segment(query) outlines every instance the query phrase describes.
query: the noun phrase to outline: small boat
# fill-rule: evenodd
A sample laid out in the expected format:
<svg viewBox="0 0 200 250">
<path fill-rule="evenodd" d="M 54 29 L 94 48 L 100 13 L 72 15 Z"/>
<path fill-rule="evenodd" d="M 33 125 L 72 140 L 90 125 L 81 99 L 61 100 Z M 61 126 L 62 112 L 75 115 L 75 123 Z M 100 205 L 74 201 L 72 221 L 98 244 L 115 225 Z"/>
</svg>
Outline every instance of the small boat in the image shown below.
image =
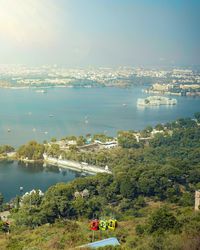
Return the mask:
<svg viewBox="0 0 200 250">
<path fill-rule="evenodd" d="M 35 92 L 40 93 L 47 93 L 47 91 L 43 89 L 38 89 L 40 90 L 36 90 Z"/>
<path fill-rule="evenodd" d="M 126 107 L 128 105 L 125 103 L 123 103 L 123 107 Z"/>
<path fill-rule="evenodd" d="M 9 128 L 8 127 L 7 132 L 11 132 L 11 129 Z"/>
<path fill-rule="evenodd" d="M 47 130 L 46 132 L 45 130 L 44 134 L 48 134 Z"/>
<path fill-rule="evenodd" d="M 86 120 L 84 121 L 86 125 L 87 124 L 89 123 L 88 115 L 87 115 L 83 118 Z"/>
<path fill-rule="evenodd" d="M 53 114 L 49 114 L 50 119 L 51 117 L 55 117 L 54 116 Z"/>
</svg>

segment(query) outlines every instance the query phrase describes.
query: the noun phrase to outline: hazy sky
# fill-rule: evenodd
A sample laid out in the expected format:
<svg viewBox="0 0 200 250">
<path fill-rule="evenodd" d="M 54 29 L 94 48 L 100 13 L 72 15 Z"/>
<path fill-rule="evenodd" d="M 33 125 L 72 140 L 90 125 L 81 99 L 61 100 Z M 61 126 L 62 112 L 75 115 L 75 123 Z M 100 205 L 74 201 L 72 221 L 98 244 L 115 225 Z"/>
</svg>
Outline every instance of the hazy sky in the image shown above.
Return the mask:
<svg viewBox="0 0 200 250">
<path fill-rule="evenodd" d="M 126 65 L 130 66 L 151 65 L 170 65 L 174 64 L 179 65 L 200 64 L 200 0 L 0 0 L 0 64 L 9 63 L 18 63 L 35 65 L 46 64 L 53 64 L 64 65 L 68 67 L 99 66 L 113 66 Z"/>
</svg>

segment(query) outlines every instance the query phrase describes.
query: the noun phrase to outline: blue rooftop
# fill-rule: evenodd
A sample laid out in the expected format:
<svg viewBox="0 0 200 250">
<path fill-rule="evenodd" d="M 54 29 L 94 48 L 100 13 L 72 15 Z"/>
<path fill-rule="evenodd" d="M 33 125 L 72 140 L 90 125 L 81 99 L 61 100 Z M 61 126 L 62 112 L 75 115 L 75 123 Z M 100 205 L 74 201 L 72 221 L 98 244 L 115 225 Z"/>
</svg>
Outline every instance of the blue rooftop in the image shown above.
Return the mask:
<svg viewBox="0 0 200 250">
<path fill-rule="evenodd" d="M 111 238 L 110 238 L 94 242 L 87 244 L 83 246 L 80 247 L 84 247 L 95 248 L 101 247 L 108 246 L 115 246 L 120 245 L 119 240 L 118 242 L 117 238 L 113 237 Z"/>
</svg>

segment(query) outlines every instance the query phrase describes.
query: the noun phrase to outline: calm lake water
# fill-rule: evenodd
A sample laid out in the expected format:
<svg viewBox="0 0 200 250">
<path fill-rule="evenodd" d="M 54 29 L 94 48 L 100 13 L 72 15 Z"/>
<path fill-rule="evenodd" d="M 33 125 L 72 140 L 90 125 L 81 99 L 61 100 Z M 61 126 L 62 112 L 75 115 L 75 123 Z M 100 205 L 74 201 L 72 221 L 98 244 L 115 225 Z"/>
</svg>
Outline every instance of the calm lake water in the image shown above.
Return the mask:
<svg viewBox="0 0 200 250">
<path fill-rule="evenodd" d="M 196 112 L 200 111 L 200 98 L 186 97 L 175 97 L 178 101 L 177 106 L 161 106 L 157 108 L 152 108 L 138 109 L 136 104 L 138 98 L 149 96 L 141 91 L 144 87 L 138 86 L 130 88 L 57 88 L 47 89 L 47 93 L 38 93 L 30 89 L 13 90 L 7 89 L 0 89 L 0 144 L 9 144 L 16 147 L 30 140 L 42 141 L 51 139 L 52 137 L 61 138 L 68 135 L 85 135 L 88 133 L 105 133 L 109 135 L 116 135 L 117 130 L 142 129 L 149 125 L 171 121 L 178 118 L 191 116 Z M 43 169 L 41 165 L 34 168 L 28 168 L 24 166 L 18 166 L 17 162 L 12 163 L 0 162 L 0 192 L 3 193 L 7 200 L 19 193 L 19 187 L 23 186 L 26 192 L 34 188 L 40 188 L 44 191 L 51 185 L 57 182 L 67 182 L 77 177 L 77 173 L 69 170 L 62 173 L 57 170 Z"/>
<path fill-rule="evenodd" d="M 21 185 L 24 188 L 23 193 L 29 191 L 33 189 L 41 189 L 42 191 L 46 191 L 48 187 L 49 187 L 59 182 L 68 182 L 76 178 L 81 176 L 79 172 L 74 171 L 66 169 L 59 169 L 58 167 L 50 166 L 44 167 L 40 164 L 34 165 L 32 164 L 28 165 L 21 163 L 16 162 L 18 161 L 0 161 L 0 191 L 3 195 L 6 201 L 8 201 L 17 195 L 21 195 L 20 190 Z"/>
<path fill-rule="evenodd" d="M 158 108 L 152 108 L 138 109 L 136 104 L 139 97 L 149 96 L 141 91 L 144 87 L 120 88 L 56 88 L 48 89 L 46 93 L 38 93 L 30 89 L 13 90 L 7 89 L 0 89 L 0 144 L 9 144 L 14 146 L 18 146 L 28 141 L 33 139 L 41 142 L 46 139 L 48 140 L 53 137 L 60 138 L 67 135 L 84 135 L 88 133 L 106 133 L 110 135 L 116 135 L 117 130 L 142 129 L 149 125 L 153 125 L 164 122 L 171 121 L 180 117 L 192 116 L 194 112 L 200 111 L 200 98 L 184 97 L 175 97 L 178 101 L 177 106 L 162 106 Z M 127 103 L 127 106 L 122 105 Z"/>
</svg>

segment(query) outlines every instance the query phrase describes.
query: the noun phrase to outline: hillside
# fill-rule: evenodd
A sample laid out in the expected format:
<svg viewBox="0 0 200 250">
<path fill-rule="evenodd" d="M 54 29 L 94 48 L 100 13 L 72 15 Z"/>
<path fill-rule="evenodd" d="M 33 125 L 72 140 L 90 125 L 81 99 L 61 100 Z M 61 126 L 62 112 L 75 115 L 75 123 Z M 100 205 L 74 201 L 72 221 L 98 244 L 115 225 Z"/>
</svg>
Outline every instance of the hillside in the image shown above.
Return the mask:
<svg viewBox="0 0 200 250">
<path fill-rule="evenodd" d="M 200 189 L 200 137 L 199 114 L 195 114 L 195 119 L 186 118 L 162 125 L 157 125 L 156 130 L 161 131 L 149 140 L 136 141 L 134 131 L 120 131 L 118 137 L 118 147 L 107 150 L 103 149 L 96 152 L 81 152 L 72 147 L 67 156 L 73 159 L 84 157 L 89 163 L 97 162 L 103 165 L 109 165 L 114 175 L 102 174 L 77 179 L 69 183 L 60 183 L 51 187 L 42 195 L 37 192 L 15 200 L 15 205 L 11 212 L 12 221 L 9 236 L 2 233 L 0 237 L 0 244 L 2 249 L 69 249 L 91 241 L 92 232 L 88 229 L 88 224 L 91 219 L 105 217 L 105 218 L 116 217 L 119 225 L 116 231 L 105 231 L 101 237 L 116 236 L 121 244 L 120 249 L 200 249 L 200 212 L 194 212 L 194 191 Z M 147 127 L 144 131 L 139 131 L 148 138 L 151 128 Z M 100 237 L 99 231 L 96 236 Z"/>
</svg>

